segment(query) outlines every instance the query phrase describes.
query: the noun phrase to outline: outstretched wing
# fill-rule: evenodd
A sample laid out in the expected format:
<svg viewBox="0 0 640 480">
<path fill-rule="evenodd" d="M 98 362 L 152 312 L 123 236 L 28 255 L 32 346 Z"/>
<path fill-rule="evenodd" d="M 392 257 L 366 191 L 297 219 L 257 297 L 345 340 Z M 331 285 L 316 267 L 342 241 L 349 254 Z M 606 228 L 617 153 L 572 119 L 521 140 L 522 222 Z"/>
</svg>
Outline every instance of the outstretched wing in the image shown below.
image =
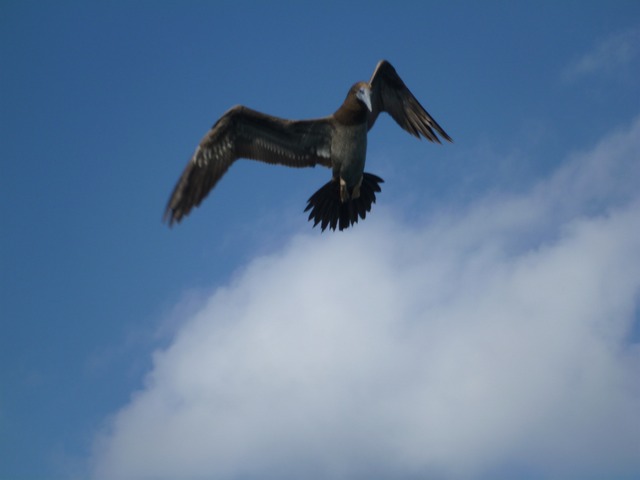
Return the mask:
<svg viewBox="0 0 640 480">
<path fill-rule="evenodd" d="M 245 158 L 292 167 L 312 167 L 318 164 L 330 167 L 330 149 L 331 127 L 325 119 L 298 121 L 293 121 L 270 116 L 239 105 L 226 112 L 203 138 L 178 181 L 168 202 L 164 218 L 171 225 L 190 213 L 192 208 L 198 206 L 237 158 Z"/>
<path fill-rule="evenodd" d="M 388 112 L 400 126 L 411 134 L 419 138 L 421 135 L 433 142 L 441 143 L 436 133 L 448 141 L 453 141 L 417 100 L 403 82 L 392 65 L 385 60 L 380 60 L 369 82 L 372 92 L 371 96 L 372 110 L 369 116 L 368 128 L 372 128 L 380 112 Z"/>
</svg>

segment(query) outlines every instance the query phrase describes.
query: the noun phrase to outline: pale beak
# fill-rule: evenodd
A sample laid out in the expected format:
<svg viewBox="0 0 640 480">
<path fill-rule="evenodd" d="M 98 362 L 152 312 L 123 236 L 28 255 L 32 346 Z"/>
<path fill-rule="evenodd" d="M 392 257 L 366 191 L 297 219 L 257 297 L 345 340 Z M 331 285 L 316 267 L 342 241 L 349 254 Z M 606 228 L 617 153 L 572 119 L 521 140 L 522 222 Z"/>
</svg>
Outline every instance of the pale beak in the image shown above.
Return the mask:
<svg viewBox="0 0 640 480">
<path fill-rule="evenodd" d="M 370 89 L 366 87 L 362 87 L 357 93 L 357 98 L 363 102 L 371 113 L 372 110 L 371 95 L 371 91 Z"/>
</svg>

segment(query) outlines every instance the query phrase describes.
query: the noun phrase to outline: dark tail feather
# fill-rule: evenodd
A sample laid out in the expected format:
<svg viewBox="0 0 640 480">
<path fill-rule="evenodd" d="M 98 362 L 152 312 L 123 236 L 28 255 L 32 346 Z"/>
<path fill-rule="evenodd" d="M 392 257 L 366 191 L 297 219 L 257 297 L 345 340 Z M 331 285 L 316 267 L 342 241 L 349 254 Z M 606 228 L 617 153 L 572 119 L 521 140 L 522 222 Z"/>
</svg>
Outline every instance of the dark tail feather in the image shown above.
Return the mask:
<svg viewBox="0 0 640 480">
<path fill-rule="evenodd" d="M 359 218 L 365 219 L 366 215 L 371 209 L 372 204 L 376 201 L 376 193 L 381 191 L 380 183 L 384 182 L 380 177 L 364 172 L 359 198 L 342 203 L 340 199 L 340 193 L 339 182 L 333 180 L 325 184 L 309 198 L 305 212 L 311 210 L 308 219 L 314 222 L 314 227 L 319 224 L 323 232 L 328 227 L 333 230 L 338 229 L 343 230 L 358 222 Z"/>
</svg>

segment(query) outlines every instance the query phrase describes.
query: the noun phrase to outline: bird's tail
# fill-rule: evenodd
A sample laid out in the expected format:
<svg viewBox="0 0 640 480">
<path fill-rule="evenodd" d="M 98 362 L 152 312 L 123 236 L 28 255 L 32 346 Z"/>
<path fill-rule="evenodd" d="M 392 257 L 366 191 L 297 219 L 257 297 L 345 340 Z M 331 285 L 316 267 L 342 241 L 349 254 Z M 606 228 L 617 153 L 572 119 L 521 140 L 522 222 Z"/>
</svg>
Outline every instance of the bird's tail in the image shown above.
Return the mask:
<svg viewBox="0 0 640 480">
<path fill-rule="evenodd" d="M 343 203 L 340 197 L 340 190 L 339 181 L 332 180 L 324 185 L 309 198 L 305 212 L 311 210 L 308 219 L 314 221 L 314 227 L 320 223 L 322 232 L 328 227 L 333 230 L 337 229 L 342 230 L 358 222 L 359 218 L 365 219 L 366 215 L 371 209 L 372 204 L 376 201 L 375 193 L 381 191 L 379 184 L 385 182 L 380 177 L 364 172 L 360 191 L 360 196 Z"/>
</svg>

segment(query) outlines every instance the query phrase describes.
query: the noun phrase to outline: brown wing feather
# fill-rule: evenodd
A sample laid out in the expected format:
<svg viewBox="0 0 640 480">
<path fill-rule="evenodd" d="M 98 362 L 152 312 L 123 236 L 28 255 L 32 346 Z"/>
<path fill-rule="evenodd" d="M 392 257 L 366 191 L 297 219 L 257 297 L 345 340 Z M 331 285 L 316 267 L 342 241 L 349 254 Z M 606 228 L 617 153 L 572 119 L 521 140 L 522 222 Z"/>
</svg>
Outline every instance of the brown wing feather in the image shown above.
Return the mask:
<svg viewBox="0 0 640 480">
<path fill-rule="evenodd" d="M 441 143 L 436 133 L 448 141 L 453 141 L 417 100 L 403 82 L 392 65 L 385 60 L 380 60 L 369 82 L 372 90 L 372 111 L 369 117 L 369 129 L 371 129 L 376 120 L 379 113 L 384 111 L 390 114 L 399 125 L 411 134 L 419 138 L 423 136 L 431 141 Z"/>
<path fill-rule="evenodd" d="M 199 205 L 229 168 L 236 159 L 245 158 L 292 167 L 312 167 L 318 164 L 330 167 L 330 126 L 325 119 L 300 121 L 287 120 L 267 115 L 238 105 L 226 112 L 203 138 L 178 181 L 168 202 L 164 218 L 171 225 L 175 222 L 179 222 L 195 207 Z"/>
</svg>

